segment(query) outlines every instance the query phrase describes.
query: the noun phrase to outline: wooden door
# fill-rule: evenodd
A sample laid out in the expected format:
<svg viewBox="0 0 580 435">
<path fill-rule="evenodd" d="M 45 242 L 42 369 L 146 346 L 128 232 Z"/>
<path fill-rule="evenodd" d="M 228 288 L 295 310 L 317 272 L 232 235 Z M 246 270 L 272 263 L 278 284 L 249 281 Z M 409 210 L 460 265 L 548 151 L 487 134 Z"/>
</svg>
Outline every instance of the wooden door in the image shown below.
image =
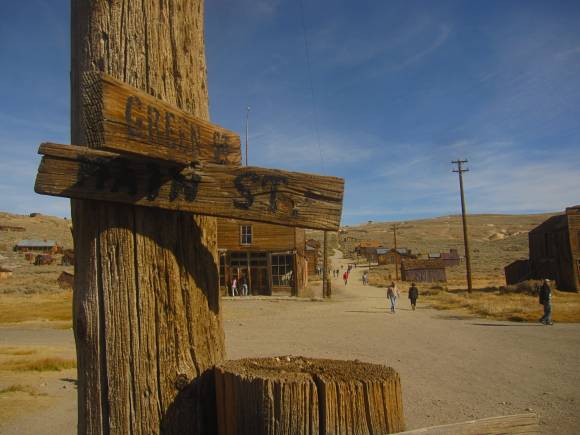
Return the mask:
<svg viewBox="0 0 580 435">
<path fill-rule="evenodd" d="M 268 271 L 266 267 L 252 267 L 251 272 L 251 279 L 252 287 L 249 292 L 253 295 L 270 295 L 271 293 L 269 286 Z"/>
</svg>

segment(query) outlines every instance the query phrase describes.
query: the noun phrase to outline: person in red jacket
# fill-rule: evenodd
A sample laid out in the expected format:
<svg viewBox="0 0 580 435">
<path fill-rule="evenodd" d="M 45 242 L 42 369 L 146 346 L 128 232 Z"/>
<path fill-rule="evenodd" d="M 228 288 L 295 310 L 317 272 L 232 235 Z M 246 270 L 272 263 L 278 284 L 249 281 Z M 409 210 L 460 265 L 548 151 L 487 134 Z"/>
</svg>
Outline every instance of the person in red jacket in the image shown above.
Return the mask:
<svg viewBox="0 0 580 435">
<path fill-rule="evenodd" d="M 349 272 L 347 271 L 346 270 L 343 274 L 343 279 L 346 287 L 347 283 L 348 285 Z"/>
</svg>

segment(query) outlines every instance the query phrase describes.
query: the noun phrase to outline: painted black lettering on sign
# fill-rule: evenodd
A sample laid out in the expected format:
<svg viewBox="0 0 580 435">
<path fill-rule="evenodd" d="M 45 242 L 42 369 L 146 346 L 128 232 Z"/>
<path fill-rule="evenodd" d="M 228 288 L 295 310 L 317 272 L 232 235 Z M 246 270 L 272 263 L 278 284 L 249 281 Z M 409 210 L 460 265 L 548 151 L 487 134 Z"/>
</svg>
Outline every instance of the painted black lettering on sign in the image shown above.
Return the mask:
<svg viewBox="0 0 580 435">
<path fill-rule="evenodd" d="M 234 179 L 234 184 L 238 191 L 245 199 L 245 201 L 234 200 L 233 203 L 236 208 L 245 209 L 249 209 L 253 204 L 254 200 L 254 196 L 249 189 L 244 183 L 246 180 L 254 184 L 260 180 L 260 176 L 254 172 L 246 172 L 239 175 Z"/>
<path fill-rule="evenodd" d="M 135 171 L 130 167 L 130 163 L 127 159 L 116 158 L 112 159 L 108 158 L 93 158 L 81 157 L 79 160 L 79 166 L 77 174 L 78 181 L 75 186 L 84 187 L 89 180 L 94 180 L 96 190 L 100 191 L 105 190 L 107 183 L 112 180 L 109 192 L 119 192 L 121 188 L 125 188 L 128 194 L 132 196 L 138 194 L 138 189 Z"/>
<path fill-rule="evenodd" d="M 186 201 L 191 202 L 195 200 L 198 192 L 199 183 L 201 182 L 201 177 L 197 174 L 193 173 L 187 176 L 181 173 L 181 168 L 177 167 L 169 169 L 171 179 L 171 186 L 169 200 L 173 201 L 178 198 L 180 192 L 183 192 Z"/>
<path fill-rule="evenodd" d="M 229 137 L 219 132 L 214 132 L 213 136 L 214 148 L 214 162 L 218 164 L 225 164 L 227 160 L 229 149 Z"/>
<path fill-rule="evenodd" d="M 160 116 L 160 112 L 154 107 L 148 105 L 148 135 L 149 133 L 148 140 L 150 142 L 159 142 L 161 138 L 161 134 L 159 126 Z"/>
<path fill-rule="evenodd" d="M 270 210 L 274 212 L 277 211 L 277 200 L 278 186 L 282 184 L 288 185 L 288 178 L 283 176 L 267 175 L 269 176 L 263 176 L 262 185 L 265 189 L 269 185 L 271 186 L 270 191 Z"/>
<path fill-rule="evenodd" d="M 136 180 L 136 175 L 126 159 L 116 159 L 112 161 L 114 167 L 113 172 L 114 176 L 112 185 L 110 191 L 113 192 L 119 192 L 122 187 L 126 187 L 128 194 L 132 196 L 136 195 L 138 190 Z"/>
<path fill-rule="evenodd" d="M 89 180 L 95 180 L 95 188 L 100 191 L 105 189 L 105 183 L 110 176 L 110 173 L 108 165 L 109 159 L 103 158 L 95 158 L 79 157 L 79 165 L 77 173 L 78 180 L 75 186 L 84 187 Z"/>
<path fill-rule="evenodd" d="M 155 200 L 158 196 L 161 187 L 163 182 L 161 170 L 159 165 L 151 162 L 147 164 L 148 175 L 149 174 L 147 189 L 147 199 L 151 201 Z"/>
<path fill-rule="evenodd" d="M 127 128 L 127 132 L 130 137 L 141 137 L 143 126 L 143 120 L 140 118 L 132 119 L 132 111 L 134 103 L 140 110 L 142 104 L 140 99 L 136 96 L 129 96 L 126 102 L 125 113 L 125 117 Z"/>
<path fill-rule="evenodd" d="M 139 192 L 138 178 L 136 169 L 130 160 L 122 158 L 95 158 L 79 157 L 78 180 L 74 186 L 86 188 L 89 182 L 94 183 L 95 189 L 99 191 L 107 190 L 114 193 L 124 190 L 131 196 L 136 196 Z M 168 181 L 170 182 L 169 193 L 169 200 L 173 202 L 183 195 L 184 200 L 192 203 L 196 199 L 202 177 L 193 172 L 193 168 L 185 169 L 179 166 L 163 167 L 156 163 L 152 162 L 146 164 L 147 176 L 147 183 L 145 187 L 146 200 L 154 201 L 159 195 L 162 186 Z"/>
</svg>

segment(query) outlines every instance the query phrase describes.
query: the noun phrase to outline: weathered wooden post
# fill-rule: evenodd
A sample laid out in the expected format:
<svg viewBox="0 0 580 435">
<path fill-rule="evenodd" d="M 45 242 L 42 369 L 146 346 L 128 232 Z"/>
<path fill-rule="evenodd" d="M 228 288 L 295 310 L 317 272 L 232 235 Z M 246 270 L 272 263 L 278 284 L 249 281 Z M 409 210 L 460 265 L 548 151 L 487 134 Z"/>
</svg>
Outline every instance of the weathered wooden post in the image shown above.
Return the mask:
<svg viewBox="0 0 580 435">
<path fill-rule="evenodd" d="M 215 218 L 195 216 L 189 213 L 86 200 L 73 200 L 71 206 L 74 226 L 75 261 L 74 324 L 78 363 L 78 430 L 79 434 L 136 433 L 211 433 L 215 431 L 211 382 L 205 382 L 205 372 L 224 357 L 224 340 L 219 305 Z M 82 73 L 86 71 L 102 71 L 201 118 L 209 118 L 204 40 L 204 6 L 202 0 L 124 1 L 73 0 L 71 14 L 71 139 L 74 144 L 96 147 L 97 132 L 91 131 L 82 102 L 90 90 L 83 87 Z"/>
<path fill-rule="evenodd" d="M 283 435 L 298 434 L 307 435 L 330 434 L 382 434 L 398 432 L 405 428 L 400 377 L 393 369 L 379 365 L 354 361 L 343 361 L 284 356 L 280 357 L 227 361 L 215 369 L 218 424 L 218 434 L 223 435 L 250 434 L 256 435 L 276 434 Z"/>
</svg>

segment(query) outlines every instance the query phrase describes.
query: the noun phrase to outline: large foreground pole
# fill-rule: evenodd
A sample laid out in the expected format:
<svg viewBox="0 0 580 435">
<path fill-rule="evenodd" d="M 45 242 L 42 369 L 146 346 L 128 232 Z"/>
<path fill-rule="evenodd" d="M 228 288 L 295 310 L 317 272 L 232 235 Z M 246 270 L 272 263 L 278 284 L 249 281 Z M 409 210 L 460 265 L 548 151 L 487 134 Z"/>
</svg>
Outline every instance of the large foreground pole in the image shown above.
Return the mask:
<svg viewBox="0 0 580 435">
<path fill-rule="evenodd" d="M 462 164 L 468 162 L 468 160 L 455 160 L 450 163 L 457 165 L 457 169 L 452 171 L 458 173 L 459 179 L 462 215 L 463 233 L 466 264 L 466 276 L 468 289 L 468 293 L 472 291 L 472 279 L 469 242 L 467 224 L 466 210 L 464 193 L 463 180 L 462 174 L 470 170 L 466 168 L 463 168 Z"/>
<path fill-rule="evenodd" d="M 71 205 L 74 228 L 75 261 L 74 325 L 78 364 L 78 433 L 83 434 L 102 434 L 215 433 L 214 394 L 209 368 L 224 358 L 224 339 L 219 306 L 217 255 L 215 218 L 201 217 L 185 213 L 85 200 L 74 200 Z M 137 1 L 72 0 L 71 16 L 71 143 L 93 147 L 96 134 L 87 127 L 82 105 L 86 93 L 81 80 L 83 71 L 102 71 L 203 119 L 208 119 L 208 102 L 204 39 L 203 0 L 159 0 Z"/>
</svg>

